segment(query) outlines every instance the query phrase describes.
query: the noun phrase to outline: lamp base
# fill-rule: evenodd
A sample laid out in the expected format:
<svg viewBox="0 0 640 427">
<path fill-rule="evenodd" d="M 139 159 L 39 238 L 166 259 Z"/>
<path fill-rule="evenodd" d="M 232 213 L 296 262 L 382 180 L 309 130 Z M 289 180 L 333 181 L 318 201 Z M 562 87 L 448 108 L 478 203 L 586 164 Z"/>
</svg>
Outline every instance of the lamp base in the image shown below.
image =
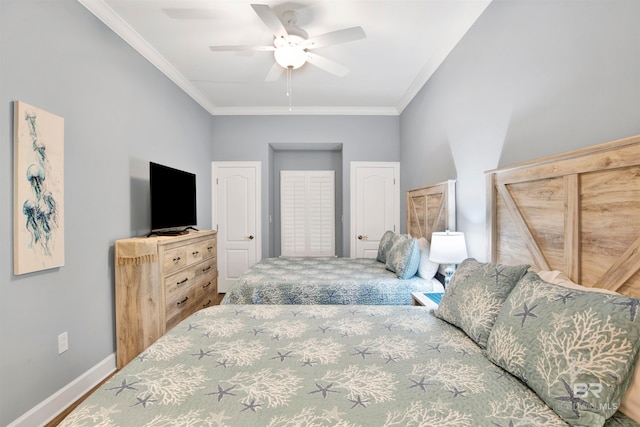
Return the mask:
<svg viewBox="0 0 640 427">
<path fill-rule="evenodd" d="M 444 284 L 445 288 L 448 286 L 451 280 L 451 278 L 455 271 L 455 265 L 453 264 L 448 264 L 446 268 L 445 269 L 445 282 Z"/>
</svg>

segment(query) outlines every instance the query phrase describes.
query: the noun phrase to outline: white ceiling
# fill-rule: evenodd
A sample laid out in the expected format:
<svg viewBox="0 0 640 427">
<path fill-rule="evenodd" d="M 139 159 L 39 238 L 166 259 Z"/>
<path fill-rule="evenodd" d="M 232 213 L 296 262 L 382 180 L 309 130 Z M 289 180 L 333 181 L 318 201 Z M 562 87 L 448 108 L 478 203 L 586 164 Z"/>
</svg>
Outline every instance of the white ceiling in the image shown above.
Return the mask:
<svg viewBox="0 0 640 427">
<path fill-rule="evenodd" d="M 250 6 L 251 1 L 229 0 L 77 0 L 138 51 L 213 115 L 272 114 L 338 114 L 399 115 L 492 0 L 346 0 L 252 1 L 268 5 L 280 16 L 284 11 L 293 10 L 297 12 L 297 26 L 306 30 L 310 38 L 333 31 L 359 26 L 366 32 L 366 39 L 314 49 L 313 52 L 347 67 L 350 71 L 345 77 L 338 77 L 308 63 L 292 72 L 292 94 L 290 111 L 285 72 L 275 81 L 264 81 L 274 63 L 273 52 L 263 51 L 241 52 L 212 52 L 209 45 L 238 45 L 267 46 L 273 44 L 273 35 Z"/>
</svg>

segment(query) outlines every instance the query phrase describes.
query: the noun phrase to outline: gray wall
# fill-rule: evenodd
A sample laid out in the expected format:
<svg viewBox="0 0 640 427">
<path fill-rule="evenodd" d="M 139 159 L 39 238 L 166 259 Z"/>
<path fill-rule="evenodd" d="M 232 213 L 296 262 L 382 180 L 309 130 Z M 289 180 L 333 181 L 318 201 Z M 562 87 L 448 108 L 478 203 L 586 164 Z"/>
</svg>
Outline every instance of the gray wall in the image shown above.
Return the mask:
<svg viewBox="0 0 640 427">
<path fill-rule="evenodd" d="M 486 260 L 485 171 L 501 166 L 633 135 L 640 133 L 640 0 L 574 1 L 494 0 L 437 71 L 401 115 L 401 182 L 404 189 L 449 178 L 457 178 L 458 229 L 466 234 L 470 256 Z"/>
<path fill-rule="evenodd" d="M 148 232 L 148 163 L 152 160 L 197 173 L 199 227 L 211 228 L 211 207 L 211 119 L 210 115 L 91 14 L 75 0 L 0 0 L 0 178 L 0 386 L 0 425 L 6 426 L 114 352 L 113 244 L 114 240 Z M 13 104 L 14 100 L 21 100 L 65 118 L 65 265 L 59 268 L 13 277 L 13 213 L 12 209 L 13 157 Z M 57 351 L 57 335 L 68 330 L 70 350 L 60 356 Z"/>
<path fill-rule="evenodd" d="M 342 143 L 342 202 L 344 221 L 342 225 L 343 241 L 336 243 L 336 248 L 342 246 L 342 254 L 349 256 L 350 246 L 349 239 L 350 161 L 399 161 L 399 117 L 395 116 L 293 116 L 213 116 L 213 161 L 262 161 L 262 251 L 263 257 L 274 255 L 269 246 L 274 230 L 270 230 L 268 222 L 269 214 L 274 215 L 269 182 L 273 172 L 274 152 L 270 148 L 270 143 Z"/>
</svg>

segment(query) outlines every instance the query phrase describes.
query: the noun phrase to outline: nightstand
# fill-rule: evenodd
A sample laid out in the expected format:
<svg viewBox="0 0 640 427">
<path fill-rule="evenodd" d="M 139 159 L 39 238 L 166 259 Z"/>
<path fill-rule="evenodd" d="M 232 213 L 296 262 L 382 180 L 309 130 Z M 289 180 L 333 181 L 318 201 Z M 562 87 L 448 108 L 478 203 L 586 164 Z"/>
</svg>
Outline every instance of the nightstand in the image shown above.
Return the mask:
<svg viewBox="0 0 640 427">
<path fill-rule="evenodd" d="M 444 293 L 438 292 L 412 292 L 412 305 L 420 306 L 424 306 L 435 309 L 437 308 Z"/>
</svg>

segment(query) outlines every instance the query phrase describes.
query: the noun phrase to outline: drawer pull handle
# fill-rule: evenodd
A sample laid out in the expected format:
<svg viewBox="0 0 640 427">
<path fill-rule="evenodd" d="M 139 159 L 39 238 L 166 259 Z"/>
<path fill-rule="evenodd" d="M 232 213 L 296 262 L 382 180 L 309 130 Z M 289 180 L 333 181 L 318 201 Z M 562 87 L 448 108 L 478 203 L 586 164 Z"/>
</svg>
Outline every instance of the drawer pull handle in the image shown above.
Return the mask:
<svg viewBox="0 0 640 427">
<path fill-rule="evenodd" d="M 213 250 L 213 246 L 208 246 L 207 249 L 207 251 L 212 251 Z"/>
<path fill-rule="evenodd" d="M 199 253 L 199 251 L 196 251 L 192 252 L 193 257 L 194 256 L 197 256 Z"/>
<path fill-rule="evenodd" d="M 188 298 L 188 296 L 184 298 L 184 300 L 177 302 L 177 304 L 178 306 L 187 302 Z"/>
<path fill-rule="evenodd" d="M 209 266 L 207 267 L 202 269 L 202 272 L 206 272 L 210 270 L 211 268 L 211 266 Z"/>
<path fill-rule="evenodd" d="M 207 303 L 203 304 L 202 308 L 203 307 L 204 308 L 210 305 L 212 301 L 209 299 Z"/>
<path fill-rule="evenodd" d="M 203 289 L 207 289 L 211 284 L 211 282 L 206 283 L 208 284 L 203 285 Z"/>
<path fill-rule="evenodd" d="M 174 257 L 173 260 L 174 263 L 178 263 L 181 259 L 181 257 L 177 256 L 179 257 Z"/>
<path fill-rule="evenodd" d="M 190 279 L 186 278 L 181 281 L 177 282 L 177 286 L 180 286 L 187 282 Z"/>
</svg>

